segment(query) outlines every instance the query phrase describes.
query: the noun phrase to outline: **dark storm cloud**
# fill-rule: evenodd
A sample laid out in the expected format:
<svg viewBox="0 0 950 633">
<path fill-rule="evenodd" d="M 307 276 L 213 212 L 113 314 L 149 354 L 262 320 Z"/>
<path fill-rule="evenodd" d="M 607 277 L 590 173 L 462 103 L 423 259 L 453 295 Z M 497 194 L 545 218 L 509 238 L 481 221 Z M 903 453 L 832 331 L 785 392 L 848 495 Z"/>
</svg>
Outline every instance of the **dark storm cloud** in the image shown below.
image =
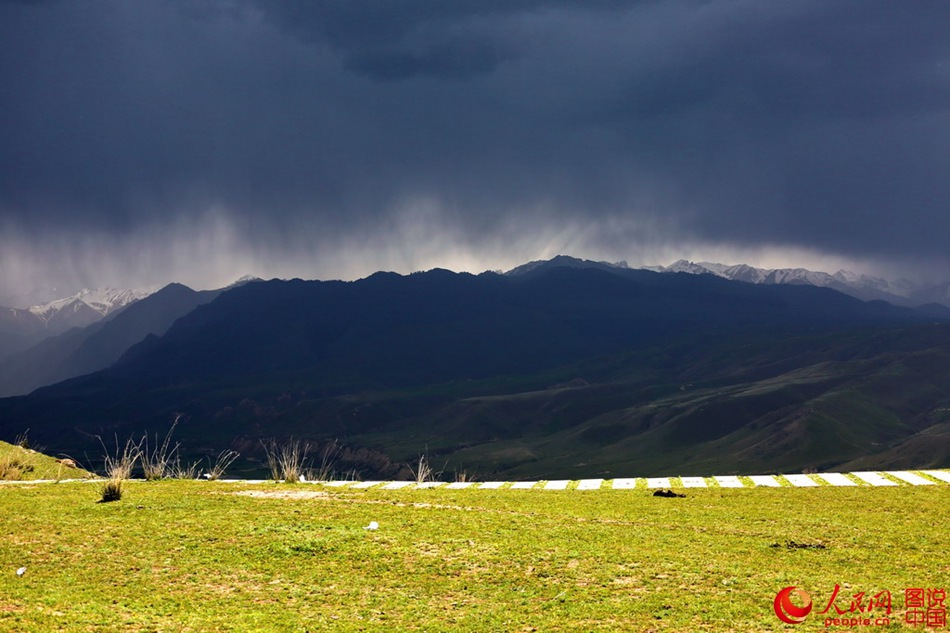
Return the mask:
<svg viewBox="0 0 950 633">
<path fill-rule="evenodd" d="M 458 2 L 449 3 L 427 0 L 411 3 L 373 1 L 357 4 L 346 2 L 265 2 L 257 2 L 258 8 L 279 27 L 307 41 L 331 46 L 341 57 L 345 68 L 380 80 L 408 78 L 419 75 L 464 79 L 493 71 L 500 63 L 513 56 L 512 47 L 498 36 L 491 18 L 519 12 L 537 3 Z"/>
<path fill-rule="evenodd" d="M 174 256 L 222 275 L 239 264 L 271 266 L 282 274 L 350 274 L 351 268 L 323 269 L 326 261 L 367 258 L 353 270 L 458 262 L 505 265 L 566 249 L 588 256 L 637 260 L 712 250 L 718 253 L 780 250 L 866 262 L 947 264 L 944 240 L 950 228 L 950 40 L 945 34 L 950 6 L 943 2 L 898 3 L 887 1 L 765 3 L 742 0 L 661 0 L 584 2 L 536 0 L 310 2 L 297 0 L 51 2 L 0 2 L 0 256 L 10 285 L 13 267 L 27 275 L 30 258 L 63 259 L 95 275 L 95 261 L 149 251 L 154 269 L 180 274 L 167 260 Z"/>
</svg>

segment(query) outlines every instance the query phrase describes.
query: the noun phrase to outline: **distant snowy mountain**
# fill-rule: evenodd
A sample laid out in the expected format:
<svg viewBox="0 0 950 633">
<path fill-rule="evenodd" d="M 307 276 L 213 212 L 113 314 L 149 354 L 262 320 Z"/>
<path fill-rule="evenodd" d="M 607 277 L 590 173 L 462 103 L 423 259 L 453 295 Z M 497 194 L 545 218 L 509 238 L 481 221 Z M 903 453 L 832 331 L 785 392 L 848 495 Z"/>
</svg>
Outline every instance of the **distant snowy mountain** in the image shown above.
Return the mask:
<svg viewBox="0 0 950 633">
<path fill-rule="evenodd" d="M 129 348 L 150 335 L 161 336 L 173 322 L 199 305 L 213 301 L 223 290 L 195 291 L 178 283 L 169 285 L 139 300 L 128 303 L 121 309 L 114 309 L 105 317 L 86 327 L 74 328 L 60 334 L 48 336 L 33 346 L 10 353 L 6 358 L 0 357 L 0 397 L 26 394 L 39 387 L 108 367 L 121 357 Z M 116 295 L 107 293 L 107 300 Z"/>
<path fill-rule="evenodd" d="M 108 288 L 100 289 L 83 289 L 74 295 L 43 304 L 29 307 L 29 311 L 47 323 L 62 313 L 79 312 L 89 308 L 101 318 L 122 307 L 152 294 L 152 290 L 131 290 Z"/>
<path fill-rule="evenodd" d="M 85 289 L 71 296 L 27 308 L 0 307 L 0 356 L 25 348 L 44 338 L 62 333 L 74 327 L 83 327 L 104 319 L 136 301 L 152 294 L 153 290 L 128 290 L 109 288 Z"/>
<path fill-rule="evenodd" d="M 784 284 L 807 285 L 830 288 L 866 301 L 881 300 L 897 305 L 913 307 L 930 303 L 950 304 L 950 288 L 949 284 L 920 285 L 904 279 L 893 281 L 842 270 L 833 274 L 808 270 L 803 268 L 769 269 L 756 268 L 745 264 L 731 265 L 717 263 L 680 260 L 668 266 L 653 266 L 650 270 L 667 273 L 709 274 L 732 280 L 756 284 Z"/>
<path fill-rule="evenodd" d="M 196 291 L 175 282 L 155 292 L 149 290 L 85 289 L 70 297 L 25 309 L 0 309 L 0 397 L 26 394 L 39 387 L 109 367 L 131 347 L 150 335 L 160 336 L 180 317 L 230 289 L 262 281 L 248 274 L 223 289 Z M 4 335 L 5 329 L 20 325 L 20 336 Z"/>
<path fill-rule="evenodd" d="M 91 324 L 132 303 L 152 294 L 153 290 L 134 290 L 107 288 L 99 289 L 83 289 L 74 295 L 47 303 L 30 307 L 28 311 L 42 322 L 48 331 L 64 331 L 72 327 L 80 327 Z"/>
<path fill-rule="evenodd" d="M 639 269 L 662 273 L 685 273 L 697 275 L 712 275 L 730 280 L 754 284 L 773 285 L 803 285 L 829 288 L 864 301 L 879 300 L 905 307 L 918 307 L 930 304 L 941 304 L 933 307 L 941 315 L 950 309 L 950 281 L 939 284 L 922 285 L 903 279 L 893 281 L 843 270 L 832 274 L 800 268 L 768 269 L 758 268 L 745 264 L 730 265 L 710 262 L 694 262 L 682 259 L 668 266 L 644 266 Z M 533 261 L 510 270 L 503 274 L 510 276 L 536 274 L 547 269 L 563 267 L 578 268 L 594 268 L 617 272 L 630 270 L 625 260 L 614 263 L 585 260 L 563 255 L 559 255 L 549 260 Z"/>
</svg>

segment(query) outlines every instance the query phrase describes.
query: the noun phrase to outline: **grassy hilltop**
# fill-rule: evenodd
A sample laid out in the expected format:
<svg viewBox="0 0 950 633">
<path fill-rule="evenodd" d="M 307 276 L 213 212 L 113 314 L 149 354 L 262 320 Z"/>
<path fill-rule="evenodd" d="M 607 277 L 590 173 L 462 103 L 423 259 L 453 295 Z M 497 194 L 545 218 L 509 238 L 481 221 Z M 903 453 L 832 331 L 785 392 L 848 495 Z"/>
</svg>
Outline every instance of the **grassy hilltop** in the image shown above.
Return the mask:
<svg viewBox="0 0 950 633">
<path fill-rule="evenodd" d="M 0 481 L 35 480 L 51 479 L 56 480 L 82 478 L 89 477 L 91 473 L 78 467 L 71 459 L 57 459 L 23 446 L 0 441 Z"/>
</svg>

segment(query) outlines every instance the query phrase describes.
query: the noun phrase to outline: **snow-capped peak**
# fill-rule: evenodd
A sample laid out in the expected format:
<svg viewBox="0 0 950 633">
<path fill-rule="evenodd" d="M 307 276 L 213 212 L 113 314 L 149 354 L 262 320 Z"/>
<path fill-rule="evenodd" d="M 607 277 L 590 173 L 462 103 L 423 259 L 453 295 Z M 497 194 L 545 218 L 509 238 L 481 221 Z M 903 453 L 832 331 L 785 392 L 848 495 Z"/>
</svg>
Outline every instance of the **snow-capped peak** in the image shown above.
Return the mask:
<svg viewBox="0 0 950 633">
<path fill-rule="evenodd" d="M 662 272 L 683 272 L 693 274 L 719 274 L 700 263 L 696 263 L 683 259 L 681 259 L 666 267 L 656 267 L 652 269 Z"/>
<path fill-rule="evenodd" d="M 101 318 L 122 307 L 148 296 L 155 291 L 151 289 L 137 290 L 106 288 L 91 289 L 85 288 L 74 295 L 39 305 L 32 306 L 27 310 L 47 323 L 58 315 L 64 312 L 72 314 L 91 311 Z M 96 320 L 95 315 L 89 314 L 89 318 Z"/>
<path fill-rule="evenodd" d="M 263 280 L 261 278 L 250 274 L 248 274 L 241 277 L 234 282 L 225 287 L 228 289 L 234 288 L 245 285 L 245 284 L 258 282 Z"/>
</svg>

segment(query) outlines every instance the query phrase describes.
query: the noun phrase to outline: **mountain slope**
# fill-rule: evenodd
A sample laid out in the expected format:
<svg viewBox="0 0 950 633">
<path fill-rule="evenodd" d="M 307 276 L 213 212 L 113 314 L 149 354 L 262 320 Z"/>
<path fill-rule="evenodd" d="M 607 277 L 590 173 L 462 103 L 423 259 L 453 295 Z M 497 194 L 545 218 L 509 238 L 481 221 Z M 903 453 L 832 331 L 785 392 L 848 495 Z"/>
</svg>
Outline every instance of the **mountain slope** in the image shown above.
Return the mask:
<svg viewBox="0 0 950 633">
<path fill-rule="evenodd" d="M 116 362 L 126 350 L 149 335 L 162 335 L 177 318 L 185 315 L 199 305 L 211 301 L 220 291 L 197 292 L 178 284 L 172 284 L 149 296 L 126 305 L 124 310 L 117 311 L 107 310 L 109 316 L 84 328 L 75 328 L 57 336 L 48 338 L 33 347 L 0 360 L 0 396 L 21 395 L 39 387 L 106 368 Z"/>
<path fill-rule="evenodd" d="M 548 264 L 514 275 L 467 275 L 438 270 L 406 276 L 383 272 L 355 282 L 269 281 L 232 289 L 176 321 L 163 336 L 152 336 L 132 348 L 112 368 L 38 390 L 29 396 L 0 400 L 0 434 L 14 434 L 26 428 L 45 445 L 75 447 L 97 434 L 133 434 L 165 427 L 177 414 L 184 414 L 177 433 L 203 451 L 228 445 L 253 453 L 262 436 L 337 438 L 406 461 L 426 448 L 458 465 L 517 476 L 579 475 L 624 469 L 631 474 L 678 468 L 682 474 L 713 467 L 764 468 L 763 447 L 786 446 L 767 461 L 781 466 L 837 463 L 890 449 L 927 428 L 926 412 L 943 406 L 947 327 L 931 325 L 932 316 L 878 302 L 866 303 L 828 289 L 787 285 L 752 285 L 704 275 L 672 275 L 613 267 Z M 897 385 L 922 385 L 924 378 L 939 386 L 906 403 L 883 389 L 888 371 L 914 362 L 922 373 Z M 813 440 L 823 435 L 860 439 L 832 452 Z M 865 412 L 874 423 L 863 429 Z"/>
<path fill-rule="evenodd" d="M 400 423 L 361 431 L 372 445 L 388 446 L 395 458 L 410 459 L 423 440 L 434 459 L 509 477 L 558 478 L 570 476 L 699 475 L 715 473 L 787 472 L 810 468 L 827 469 L 860 463 L 867 467 L 943 467 L 950 464 L 947 424 L 950 401 L 950 326 L 932 326 L 866 331 L 855 334 L 798 334 L 777 341 L 741 336 L 721 341 L 657 347 L 564 369 L 560 382 L 538 382 L 516 392 L 461 395 L 417 412 L 403 401 Z M 366 398 L 352 412 L 364 416 L 395 403 Z"/>
<path fill-rule="evenodd" d="M 27 310 L 14 308 L 0 307 L 0 359 L 14 352 L 27 348 L 46 336 L 45 329 L 42 322 L 34 315 Z"/>
</svg>

